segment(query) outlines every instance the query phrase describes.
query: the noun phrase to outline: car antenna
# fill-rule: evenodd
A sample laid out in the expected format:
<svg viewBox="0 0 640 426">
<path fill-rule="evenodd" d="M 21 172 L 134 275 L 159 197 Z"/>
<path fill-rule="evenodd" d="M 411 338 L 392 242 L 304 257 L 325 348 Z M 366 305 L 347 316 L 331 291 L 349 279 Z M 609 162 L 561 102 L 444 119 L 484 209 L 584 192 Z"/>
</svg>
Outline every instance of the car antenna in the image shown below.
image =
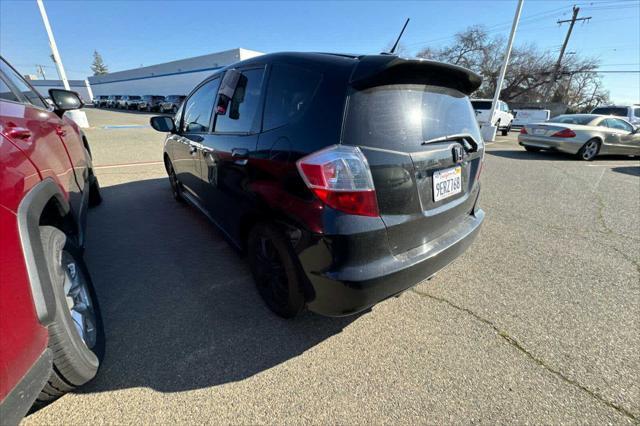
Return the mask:
<svg viewBox="0 0 640 426">
<path fill-rule="evenodd" d="M 396 49 L 405 30 L 410 20 L 410 18 L 407 18 L 401 31 L 398 37 L 390 51 L 391 52 L 382 52 L 382 54 L 386 54 L 393 55 Z"/>
</svg>

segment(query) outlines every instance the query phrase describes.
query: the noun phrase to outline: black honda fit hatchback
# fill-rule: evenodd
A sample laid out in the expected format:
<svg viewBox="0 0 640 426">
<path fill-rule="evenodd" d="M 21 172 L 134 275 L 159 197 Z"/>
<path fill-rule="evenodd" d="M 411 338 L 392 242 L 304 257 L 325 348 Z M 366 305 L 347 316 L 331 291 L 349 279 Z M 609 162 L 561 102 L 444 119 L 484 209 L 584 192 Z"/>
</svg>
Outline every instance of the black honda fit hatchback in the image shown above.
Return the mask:
<svg viewBox="0 0 640 426">
<path fill-rule="evenodd" d="M 270 309 L 282 317 L 293 317 L 305 307 L 323 315 L 338 316 L 357 313 L 430 277 L 462 254 L 477 234 L 485 214 L 477 205 L 484 147 L 468 96 L 481 85 L 481 77 L 466 69 L 442 63 L 383 55 L 356 56 L 318 53 L 278 53 L 256 57 L 221 69 L 194 89 L 174 117 L 152 117 L 151 124 L 157 130 L 167 133 L 163 157 L 175 198 L 197 207 L 218 227 L 232 244 L 247 254 L 258 291 Z"/>
</svg>

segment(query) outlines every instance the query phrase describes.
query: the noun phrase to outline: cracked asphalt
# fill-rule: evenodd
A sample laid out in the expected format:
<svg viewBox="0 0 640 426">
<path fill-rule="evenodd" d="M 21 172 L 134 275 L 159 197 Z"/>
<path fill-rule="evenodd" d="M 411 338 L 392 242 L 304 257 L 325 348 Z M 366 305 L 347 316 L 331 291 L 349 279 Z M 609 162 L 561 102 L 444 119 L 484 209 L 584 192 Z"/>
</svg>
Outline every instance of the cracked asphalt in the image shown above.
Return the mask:
<svg viewBox="0 0 640 426">
<path fill-rule="evenodd" d="M 469 251 L 433 278 L 359 316 L 329 319 L 308 313 L 293 321 L 279 320 L 264 307 L 252 284 L 247 264 L 224 242 L 217 231 L 197 212 L 172 200 L 161 161 L 163 136 L 146 127 L 149 115 L 87 109 L 92 128 L 87 130 L 105 202 L 90 212 L 86 256 L 102 307 L 107 339 L 107 354 L 98 377 L 87 386 L 26 418 L 23 424 L 328 424 L 503 423 L 639 424 L 640 412 L 640 161 L 621 157 L 605 157 L 586 164 L 560 154 L 526 152 L 517 145 L 515 132 L 487 146 L 480 202 L 487 215 L 482 232 Z M 142 125 L 138 128 L 103 128 L 103 125 Z"/>
</svg>

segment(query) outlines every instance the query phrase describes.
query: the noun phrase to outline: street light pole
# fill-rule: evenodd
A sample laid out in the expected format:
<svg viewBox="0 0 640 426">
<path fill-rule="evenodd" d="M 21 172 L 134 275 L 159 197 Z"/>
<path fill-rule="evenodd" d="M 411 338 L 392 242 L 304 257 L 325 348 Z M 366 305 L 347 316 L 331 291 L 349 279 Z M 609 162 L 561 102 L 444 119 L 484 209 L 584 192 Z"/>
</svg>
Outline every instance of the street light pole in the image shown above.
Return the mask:
<svg viewBox="0 0 640 426">
<path fill-rule="evenodd" d="M 509 61 L 516 32 L 519 22 L 524 0 L 519 0 L 513 22 L 506 52 L 497 83 L 495 92 L 489 117 L 490 117 L 489 126 L 493 127 L 493 120 L 499 97 Z M 492 132 L 493 136 L 491 140 L 495 139 L 495 132 Z"/>
<path fill-rule="evenodd" d="M 53 57 L 59 76 L 62 81 L 63 85 L 66 90 L 70 90 L 70 88 L 66 74 L 59 54 L 55 40 L 53 34 L 42 0 L 36 0 L 41 14 L 48 37 Z"/>
</svg>

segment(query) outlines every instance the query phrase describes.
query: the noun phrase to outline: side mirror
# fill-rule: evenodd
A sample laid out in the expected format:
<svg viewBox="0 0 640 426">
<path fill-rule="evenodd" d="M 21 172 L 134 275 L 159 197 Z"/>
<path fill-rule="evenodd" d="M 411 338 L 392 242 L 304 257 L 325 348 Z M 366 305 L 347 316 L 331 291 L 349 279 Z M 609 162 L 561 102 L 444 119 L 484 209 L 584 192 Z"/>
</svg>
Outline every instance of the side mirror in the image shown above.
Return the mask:
<svg viewBox="0 0 640 426">
<path fill-rule="evenodd" d="M 54 111 L 61 116 L 64 112 L 81 108 L 84 105 L 78 94 L 76 92 L 59 89 L 49 89 L 49 93 L 50 99 L 53 104 Z"/>
<path fill-rule="evenodd" d="M 150 124 L 152 128 L 160 132 L 169 133 L 176 133 L 176 127 L 173 118 L 166 116 L 155 116 L 150 118 Z"/>
<path fill-rule="evenodd" d="M 632 131 L 631 134 L 636 134 L 640 132 L 640 126 L 634 126 Z"/>
</svg>

